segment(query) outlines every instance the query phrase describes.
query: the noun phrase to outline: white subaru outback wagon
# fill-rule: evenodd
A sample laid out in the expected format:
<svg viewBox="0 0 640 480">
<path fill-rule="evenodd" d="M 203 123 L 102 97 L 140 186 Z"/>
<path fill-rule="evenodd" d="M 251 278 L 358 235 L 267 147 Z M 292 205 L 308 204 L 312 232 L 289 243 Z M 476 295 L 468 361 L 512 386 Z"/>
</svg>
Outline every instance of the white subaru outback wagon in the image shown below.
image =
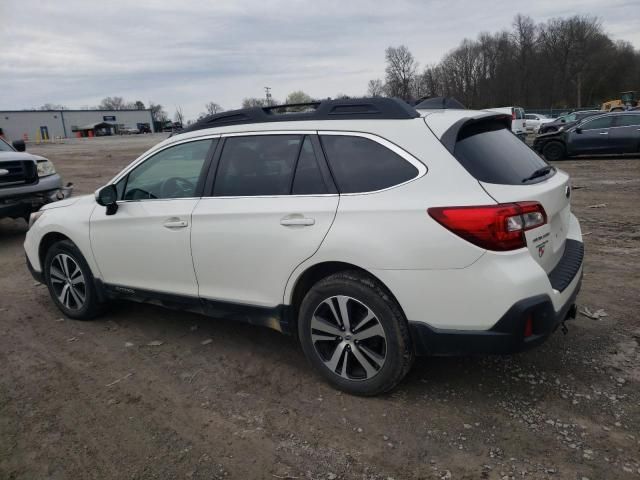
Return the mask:
<svg viewBox="0 0 640 480">
<path fill-rule="evenodd" d="M 540 343 L 568 318 L 575 316 L 575 301 L 581 283 L 583 248 L 579 223 L 570 210 L 569 175 L 549 165 L 511 133 L 509 115 L 449 108 L 421 110 L 394 98 L 321 101 L 291 110 L 281 107 L 247 109 L 212 115 L 150 149 L 93 195 L 72 198 L 46 206 L 32 216 L 25 244 L 29 268 L 36 279 L 45 282 L 56 305 L 69 318 L 88 319 L 100 314 L 110 299 L 123 298 L 262 325 L 297 336 L 310 364 L 332 385 L 354 394 L 375 395 L 392 389 L 408 372 L 416 355 L 516 352 Z"/>
</svg>

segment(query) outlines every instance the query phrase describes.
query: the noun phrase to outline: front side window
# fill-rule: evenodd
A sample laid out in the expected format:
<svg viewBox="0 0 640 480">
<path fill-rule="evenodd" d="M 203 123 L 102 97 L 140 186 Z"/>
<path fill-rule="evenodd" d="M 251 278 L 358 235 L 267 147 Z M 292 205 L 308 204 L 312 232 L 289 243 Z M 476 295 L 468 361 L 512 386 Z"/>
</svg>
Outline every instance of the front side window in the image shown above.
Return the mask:
<svg viewBox="0 0 640 480">
<path fill-rule="evenodd" d="M 256 135 L 250 136 L 229 137 L 225 141 L 219 163 L 213 192 L 214 196 L 234 196 L 289 195 L 291 188 L 296 161 L 300 152 L 303 136 L 299 135 Z"/>
<path fill-rule="evenodd" d="M 173 146 L 163 150 L 146 160 L 129 173 L 127 177 L 115 185 L 124 200 L 162 199 L 179 198 L 188 198 L 196 196 L 196 187 L 201 176 L 204 164 L 215 139 L 209 139 L 190 142 Z"/>
<path fill-rule="evenodd" d="M 355 136 L 341 135 L 321 135 L 322 145 L 334 178 L 341 193 L 360 193 L 380 190 L 404 183 L 416 177 L 419 173 L 417 168 L 399 155 L 379 143 L 367 138 Z"/>
<path fill-rule="evenodd" d="M 613 118 L 612 116 L 603 117 L 597 118 L 593 120 L 587 121 L 580 126 L 582 130 L 587 130 L 602 129 L 611 127 L 612 122 Z"/>
<path fill-rule="evenodd" d="M 636 115 L 619 115 L 617 118 L 617 126 L 621 127 L 626 126 L 640 126 L 640 114 Z"/>
<path fill-rule="evenodd" d="M 0 152 L 12 152 L 14 151 L 12 147 L 1 138 L 0 139 Z"/>
</svg>

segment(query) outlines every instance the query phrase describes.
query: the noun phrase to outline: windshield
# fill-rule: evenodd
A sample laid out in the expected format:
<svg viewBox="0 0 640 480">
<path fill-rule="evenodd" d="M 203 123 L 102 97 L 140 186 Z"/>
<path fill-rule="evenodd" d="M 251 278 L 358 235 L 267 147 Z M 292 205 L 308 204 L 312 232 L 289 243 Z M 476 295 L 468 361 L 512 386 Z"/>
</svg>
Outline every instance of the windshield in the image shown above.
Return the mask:
<svg viewBox="0 0 640 480">
<path fill-rule="evenodd" d="M 0 139 L 0 152 L 12 152 L 14 151 L 12 147 L 8 144 L 1 138 Z"/>
<path fill-rule="evenodd" d="M 576 121 L 576 114 L 570 114 L 561 117 L 560 116 L 558 120 L 566 122 L 572 122 Z"/>
</svg>

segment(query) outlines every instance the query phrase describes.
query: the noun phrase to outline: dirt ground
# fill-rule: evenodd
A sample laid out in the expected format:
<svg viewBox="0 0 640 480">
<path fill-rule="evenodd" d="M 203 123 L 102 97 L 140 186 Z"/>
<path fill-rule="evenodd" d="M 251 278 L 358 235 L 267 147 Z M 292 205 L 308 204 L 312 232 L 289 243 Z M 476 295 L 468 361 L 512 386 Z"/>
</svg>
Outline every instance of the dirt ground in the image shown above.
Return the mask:
<svg viewBox="0 0 640 480">
<path fill-rule="evenodd" d="M 583 315 L 569 324 L 569 335 L 558 332 L 538 349 L 510 357 L 421 358 L 395 393 L 372 399 L 353 397 L 335 391 L 313 374 L 293 339 L 263 328 L 136 304 L 120 303 L 102 318 L 88 323 L 61 318 L 45 288 L 34 283 L 25 266 L 22 244 L 26 226 L 23 221 L 0 220 L 0 479 L 276 479 L 281 478 L 318 479 L 483 479 L 538 478 L 583 480 L 640 478 L 640 159 L 576 159 L 558 165 L 573 175 L 573 209 L 582 222 L 587 254 L 579 309 L 603 310 L 609 315 L 596 321 Z M 76 183 L 76 194 L 90 193 L 159 139 L 159 135 L 134 137 L 77 140 L 61 145 L 32 146 L 29 151 L 50 157 L 66 180 Z"/>
</svg>

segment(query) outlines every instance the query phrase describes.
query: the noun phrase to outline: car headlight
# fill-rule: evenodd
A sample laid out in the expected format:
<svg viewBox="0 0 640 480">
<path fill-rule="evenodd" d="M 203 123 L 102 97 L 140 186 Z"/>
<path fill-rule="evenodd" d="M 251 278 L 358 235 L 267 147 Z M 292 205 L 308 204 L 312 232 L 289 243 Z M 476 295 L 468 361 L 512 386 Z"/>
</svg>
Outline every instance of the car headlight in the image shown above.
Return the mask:
<svg viewBox="0 0 640 480">
<path fill-rule="evenodd" d="M 33 226 L 38 219 L 44 214 L 44 210 L 39 210 L 41 211 L 37 211 L 30 214 L 29 221 L 29 229 Z"/>
<path fill-rule="evenodd" d="M 55 168 L 52 162 L 48 160 L 44 160 L 46 161 L 39 161 L 37 164 L 38 177 L 43 177 L 55 174 L 56 172 Z"/>
</svg>

